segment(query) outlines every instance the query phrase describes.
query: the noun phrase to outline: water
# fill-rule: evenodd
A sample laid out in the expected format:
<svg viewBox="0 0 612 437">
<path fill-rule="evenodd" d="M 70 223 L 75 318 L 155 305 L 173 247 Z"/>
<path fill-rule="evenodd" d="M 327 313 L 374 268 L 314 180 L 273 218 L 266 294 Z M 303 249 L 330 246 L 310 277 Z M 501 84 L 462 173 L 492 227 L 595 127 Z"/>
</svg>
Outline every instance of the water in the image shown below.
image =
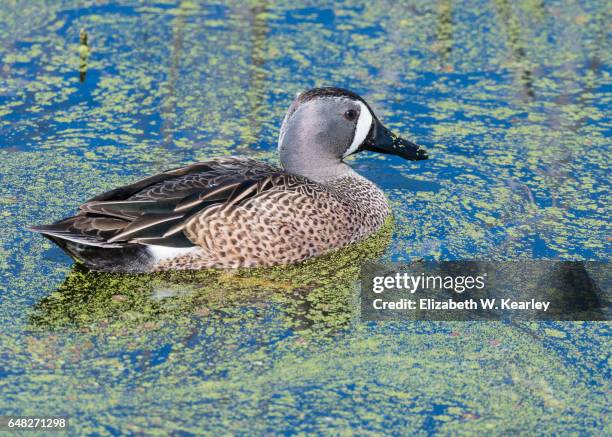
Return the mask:
<svg viewBox="0 0 612 437">
<path fill-rule="evenodd" d="M 361 434 L 418 429 L 424 434 L 511 431 L 609 433 L 609 323 L 358 323 L 352 298 L 358 262 L 365 258 L 504 259 L 527 258 L 607 260 L 609 256 L 609 186 L 610 88 L 609 9 L 606 1 L 578 2 L 369 2 L 232 2 L 224 3 L 71 1 L 4 2 L 0 8 L 0 130 L 2 231 L 0 238 L 0 411 L 4 414 L 71 416 L 73 434 L 173 433 L 357 432 Z M 295 269 L 262 275 L 205 273 L 194 278 L 168 276 L 151 278 L 96 275 L 77 270 L 59 249 L 24 227 L 69 216 L 79 203 L 100 192 L 160 170 L 219 155 L 240 154 L 274 162 L 278 124 L 296 92 L 322 85 L 344 86 L 362 94 L 387 126 L 430 149 L 431 160 L 411 164 L 394 157 L 363 154 L 350 161 L 357 170 L 383 187 L 392 202 L 396 227 L 362 248 Z"/>
</svg>

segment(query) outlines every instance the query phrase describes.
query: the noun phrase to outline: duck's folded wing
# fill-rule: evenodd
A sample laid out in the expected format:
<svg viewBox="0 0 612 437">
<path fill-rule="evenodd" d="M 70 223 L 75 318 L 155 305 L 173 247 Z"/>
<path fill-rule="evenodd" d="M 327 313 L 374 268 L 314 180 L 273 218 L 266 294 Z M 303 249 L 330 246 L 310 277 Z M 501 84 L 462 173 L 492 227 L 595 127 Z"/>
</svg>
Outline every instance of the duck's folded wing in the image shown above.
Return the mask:
<svg viewBox="0 0 612 437">
<path fill-rule="evenodd" d="M 230 180 L 247 179 L 278 172 L 278 168 L 269 164 L 249 158 L 227 157 L 192 164 L 187 166 L 171 169 L 128 185 L 103 193 L 93 198 L 89 199 L 87 203 L 97 201 L 140 200 L 161 200 L 174 197 L 182 196 L 183 192 L 222 184 Z"/>
<path fill-rule="evenodd" d="M 213 205 L 221 203 L 231 205 L 253 196 L 270 187 L 273 179 L 281 172 L 275 167 L 252 159 L 234 158 L 221 158 L 167 171 L 126 186 L 96 196 L 81 206 L 79 214 L 51 225 L 39 226 L 31 229 L 47 235 L 83 244 L 104 247 L 116 247 L 131 243 L 159 245 L 174 247 L 189 247 L 194 245 L 182 232 L 185 223 L 196 214 Z"/>
</svg>

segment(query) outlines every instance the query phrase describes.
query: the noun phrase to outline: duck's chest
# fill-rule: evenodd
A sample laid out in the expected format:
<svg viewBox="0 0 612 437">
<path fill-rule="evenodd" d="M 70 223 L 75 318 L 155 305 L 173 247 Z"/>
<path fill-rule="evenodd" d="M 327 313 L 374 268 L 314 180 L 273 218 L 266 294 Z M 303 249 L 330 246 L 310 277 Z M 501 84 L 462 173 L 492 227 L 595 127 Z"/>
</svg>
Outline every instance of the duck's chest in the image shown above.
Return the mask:
<svg viewBox="0 0 612 437">
<path fill-rule="evenodd" d="M 351 176 L 340 178 L 332 182 L 328 186 L 330 192 L 339 199 L 346 207 L 346 213 L 350 214 L 350 218 L 359 228 L 359 234 L 369 234 L 374 232 L 380 228 L 389 214 L 390 210 L 389 204 L 385 195 L 379 187 L 372 182 L 355 173 Z"/>
</svg>

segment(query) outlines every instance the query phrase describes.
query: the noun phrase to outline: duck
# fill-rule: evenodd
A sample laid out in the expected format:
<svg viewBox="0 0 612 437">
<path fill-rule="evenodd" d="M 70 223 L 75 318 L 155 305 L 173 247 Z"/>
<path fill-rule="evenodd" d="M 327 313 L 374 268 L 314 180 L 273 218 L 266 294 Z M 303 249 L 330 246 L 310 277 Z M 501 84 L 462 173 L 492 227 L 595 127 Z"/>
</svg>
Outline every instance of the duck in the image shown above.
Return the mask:
<svg viewBox="0 0 612 437">
<path fill-rule="evenodd" d="M 278 139 L 280 167 L 247 157 L 219 157 L 168 170 L 101 194 L 83 203 L 75 215 L 48 225 L 32 226 L 30 230 L 41 234 L 56 244 L 78 263 L 91 270 L 118 273 L 146 273 L 177 270 L 256 268 L 299 263 L 360 241 L 372 235 L 382 227 L 391 210 L 384 192 L 374 183 L 357 173 L 345 161 L 347 157 L 365 151 L 394 155 L 413 161 L 428 159 L 428 153 L 424 148 L 393 133 L 380 122 L 367 102 L 355 92 L 335 87 L 312 88 L 297 95 L 283 119 Z"/>
</svg>

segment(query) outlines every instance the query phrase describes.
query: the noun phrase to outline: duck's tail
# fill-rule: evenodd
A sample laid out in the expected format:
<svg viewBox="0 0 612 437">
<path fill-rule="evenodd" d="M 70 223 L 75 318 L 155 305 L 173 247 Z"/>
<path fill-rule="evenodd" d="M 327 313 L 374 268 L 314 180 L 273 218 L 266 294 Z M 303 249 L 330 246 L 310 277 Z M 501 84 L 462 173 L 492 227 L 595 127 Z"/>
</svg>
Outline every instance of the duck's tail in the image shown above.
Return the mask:
<svg viewBox="0 0 612 437">
<path fill-rule="evenodd" d="M 27 229 L 41 234 L 56 244 L 76 261 L 84 264 L 87 268 L 98 271 L 130 273 L 145 272 L 150 271 L 154 263 L 154 259 L 146 245 L 134 243 L 109 243 L 100 235 L 75 231 L 74 221 L 83 219 L 78 216 L 68 218 L 49 225 L 32 226 Z"/>
</svg>

